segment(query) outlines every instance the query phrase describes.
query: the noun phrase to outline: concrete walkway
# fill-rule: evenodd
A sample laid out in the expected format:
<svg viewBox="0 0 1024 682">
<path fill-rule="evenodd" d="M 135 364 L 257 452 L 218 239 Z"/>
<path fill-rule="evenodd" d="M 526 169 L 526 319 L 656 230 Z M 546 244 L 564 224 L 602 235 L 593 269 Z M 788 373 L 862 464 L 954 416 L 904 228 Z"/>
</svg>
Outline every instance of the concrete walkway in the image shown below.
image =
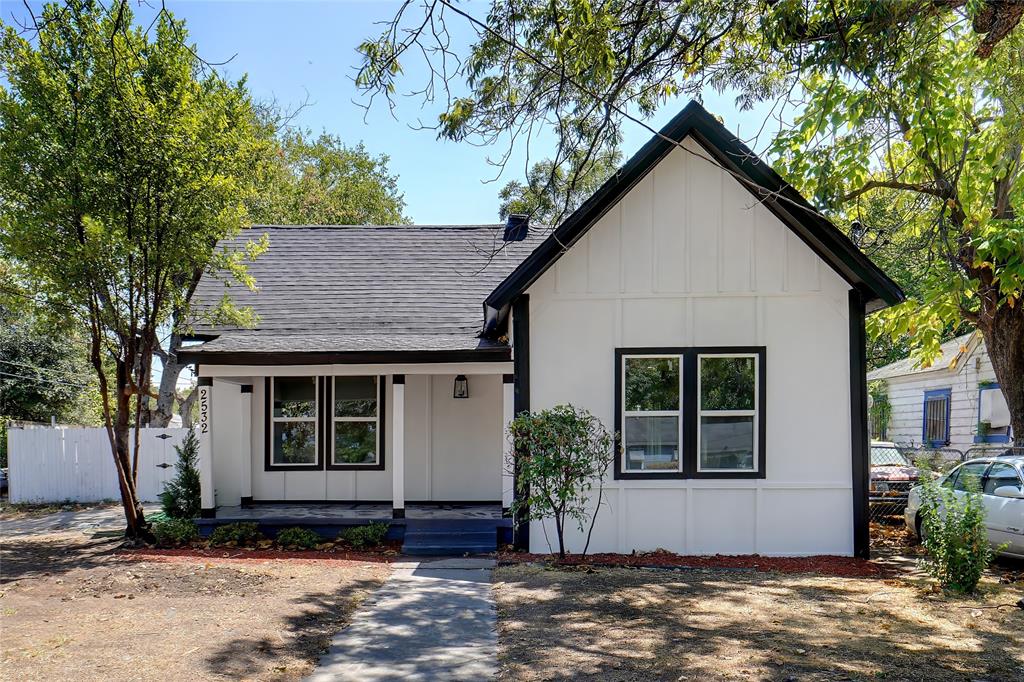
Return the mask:
<svg viewBox="0 0 1024 682">
<path fill-rule="evenodd" d="M 13 537 L 71 530 L 86 532 L 102 530 L 125 530 L 125 520 L 123 508 L 119 505 L 75 511 L 61 511 L 34 517 L 0 520 L 0 537 Z M 160 510 L 159 504 L 146 503 L 143 510 L 147 515 Z"/>
<path fill-rule="evenodd" d="M 354 616 L 351 624 L 335 636 L 329 649 L 310 678 L 311 682 L 409 680 L 483 680 L 493 677 L 497 671 L 497 642 L 495 606 L 491 589 L 491 571 L 495 562 L 484 559 L 447 559 L 433 561 L 398 563 L 391 577 Z"/>
</svg>

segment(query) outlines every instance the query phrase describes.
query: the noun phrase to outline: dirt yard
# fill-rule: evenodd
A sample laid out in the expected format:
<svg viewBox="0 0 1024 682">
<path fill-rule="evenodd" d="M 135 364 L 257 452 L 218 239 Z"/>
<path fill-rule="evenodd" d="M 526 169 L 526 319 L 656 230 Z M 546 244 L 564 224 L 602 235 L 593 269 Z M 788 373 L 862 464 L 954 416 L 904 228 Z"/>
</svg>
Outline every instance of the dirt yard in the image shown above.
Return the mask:
<svg viewBox="0 0 1024 682">
<path fill-rule="evenodd" d="M 119 541 L 109 537 L 94 538 L 78 531 L 18 538 L 3 543 L 0 571 L 0 629 L 2 633 L 0 679 L 22 682 L 68 680 L 294 680 L 309 674 L 320 652 L 370 590 L 378 587 L 391 571 L 386 563 L 337 560 L 228 560 L 163 557 L 132 558 L 116 551 Z"/>
<path fill-rule="evenodd" d="M 1011 606 L 1024 595 L 1024 584 L 1001 584 L 995 579 L 986 580 L 981 598 L 952 597 L 930 591 L 913 579 L 847 578 L 714 569 L 673 572 L 614 568 L 555 570 L 537 566 L 504 566 L 495 571 L 495 594 L 498 602 L 501 680 L 801 680 L 953 680 L 1024 681 L 1024 610 Z"/>
</svg>

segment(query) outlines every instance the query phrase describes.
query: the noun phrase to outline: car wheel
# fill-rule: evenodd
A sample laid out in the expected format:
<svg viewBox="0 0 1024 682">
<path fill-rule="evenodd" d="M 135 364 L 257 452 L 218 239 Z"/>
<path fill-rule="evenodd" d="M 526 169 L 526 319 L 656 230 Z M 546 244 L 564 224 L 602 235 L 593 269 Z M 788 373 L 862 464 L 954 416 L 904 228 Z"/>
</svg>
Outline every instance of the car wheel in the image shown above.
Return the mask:
<svg viewBox="0 0 1024 682">
<path fill-rule="evenodd" d="M 926 536 L 925 530 L 923 526 L 922 521 L 920 514 L 918 514 L 915 520 L 915 528 L 917 536 L 919 543 L 923 544 L 925 542 Z"/>
</svg>

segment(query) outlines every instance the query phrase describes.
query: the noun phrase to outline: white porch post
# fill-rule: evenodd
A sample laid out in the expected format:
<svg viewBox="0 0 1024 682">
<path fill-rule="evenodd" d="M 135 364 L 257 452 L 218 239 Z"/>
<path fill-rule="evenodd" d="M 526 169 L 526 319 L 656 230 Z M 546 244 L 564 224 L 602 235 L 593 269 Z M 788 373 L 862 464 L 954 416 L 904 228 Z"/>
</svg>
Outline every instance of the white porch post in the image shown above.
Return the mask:
<svg viewBox="0 0 1024 682">
<path fill-rule="evenodd" d="M 393 496 L 393 518 L 405 518 L 404 468 L 404 401 L 405 379 L 404 374 L 395 374 L 392 378 L 392 426 L 391 441 Z"/>
<path fill-rule="evenodd" d="M 514 418 L 514 375 L 506 373 L 503 377 L 503 416 L 502 439 L 503 446 L 502 467 L 502 502 L 503 512 L 507 513 L 512 505 L 514 497 L 513 450 L 508 431 L 510 423 Z"/>
<path fill-rule="evenodd" d="M 213 518 L 215 514 L 215 501 L 213 471 L 212 407 L 212 378 L 206 377 L 200 377 L 197 385 L 199 405 L 199 418 L 198 422 L 199 438 L 199 468 L 201 491 L 201 517 L 206 518 Z"/>
<path fill-rule="evenodd" d="M 241 505 L 245 506 L 252 502 L 252 440 L 251 436 L 252 424 L 252 403 L 253 385 L 241 385 L 240 394 L 241 409 L 240 422 L 240 493 Z"/>
</svg>

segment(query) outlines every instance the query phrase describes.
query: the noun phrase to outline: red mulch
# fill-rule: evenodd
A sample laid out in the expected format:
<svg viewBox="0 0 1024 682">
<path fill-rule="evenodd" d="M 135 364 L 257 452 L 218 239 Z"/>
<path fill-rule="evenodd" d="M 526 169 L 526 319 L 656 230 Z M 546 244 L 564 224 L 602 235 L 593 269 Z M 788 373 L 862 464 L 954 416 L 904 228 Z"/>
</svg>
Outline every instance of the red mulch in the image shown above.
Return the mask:
<svg viewBox="0 0 1024 682">
<path fill-rule="evenodd" d="M 268 549 L 185 547 L 184 548 L 164 549 L 153 548 L 123 549 L 120 554 L 128 559 L 138 561 L 177 562 L 187 562 L 199 560 L 249 563 L 277 560 L 293 560 L 317 563 L 367 563 L 391 563 L 400 557 L 397 552 L 332 550 L 320 551 L 314 550 L 300 551 Z"/>
<path fill-rule="evenodd" d="M 512 552 L 499 553 L 499 562 L 507 564 L 530 563 L 550 563 L 561 566 L 603 566 L 643 568 L 746 569 L 767 572 L 798 573 L 810 573 L 842 577 L 877 577 L 883 575 L 884 569 L 872 561 L 849 557 L 826 555 L 803 557 L 769 557 L 757 555 L 742 555 L 686 556 L 664 551 L 658 551 L 630 555 L 612 554 L 593 554 L 583 558 L 570 556 L 563 562 L 553 562 L 549 555 Z"/>
</svg>

